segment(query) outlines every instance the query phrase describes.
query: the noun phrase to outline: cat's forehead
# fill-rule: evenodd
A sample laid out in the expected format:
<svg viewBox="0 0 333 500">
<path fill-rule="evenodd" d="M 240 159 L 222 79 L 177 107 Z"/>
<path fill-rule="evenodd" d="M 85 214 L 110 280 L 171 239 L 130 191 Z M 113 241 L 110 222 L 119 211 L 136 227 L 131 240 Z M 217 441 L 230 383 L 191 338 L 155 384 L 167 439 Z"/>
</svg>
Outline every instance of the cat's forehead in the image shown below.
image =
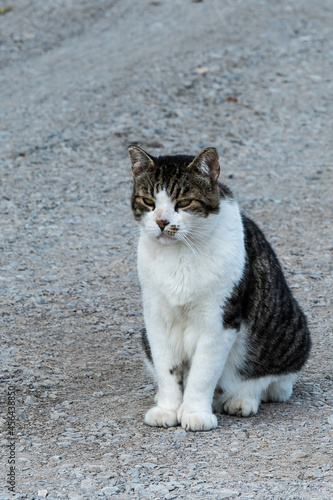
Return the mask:
<svg viewBox="0 0 333 500">
<path fill-rule="evenodd" d="M 162 196 L 164 202 L 167 195 L 169 199 L 174 199 L 191 189 L 193 183 L 192 181 L 193 173 L 187 168 L 193 160 L 194 156 L 182 155 L 175 156 L 162 156 L 155 158 L 153 164 L 147 165 L 141 175 L 136 178 L 134 189 L 138 192 L 146 192 L 155 197 L 159 192 L 165 192 Z"/>
<path fill-rule="evenodd" d="M 156 183 L 163 183 L 164 185 L 169 183 L 171 179 L 175 180 L 181 178 L 187 170 L 188 165 L 193 161 L 194 157 L 186 155 L 178 155 L 174 156 L 162 156 L 155 158 L 154 167 L 151 172 L 154 177 Z"/>
<path fill-rule="evenodd" d="M 157 193 L 156 196 L 156 206 L 163 206 L 168 207 L 166 206 L 172 205 L 173 207 L 170 197 L 165 189 L 163 189 Z"/>
<path fill-rule="evenodd" d="M 193 161 L 195 157 L 190 155 L 167 155 L 163 156 L 155 157 L 155 163 L 157 166 L 164 167 L 170 170 L 176 169 L 178 168 L 183 169 L 187 166 Z"/>
</svg>

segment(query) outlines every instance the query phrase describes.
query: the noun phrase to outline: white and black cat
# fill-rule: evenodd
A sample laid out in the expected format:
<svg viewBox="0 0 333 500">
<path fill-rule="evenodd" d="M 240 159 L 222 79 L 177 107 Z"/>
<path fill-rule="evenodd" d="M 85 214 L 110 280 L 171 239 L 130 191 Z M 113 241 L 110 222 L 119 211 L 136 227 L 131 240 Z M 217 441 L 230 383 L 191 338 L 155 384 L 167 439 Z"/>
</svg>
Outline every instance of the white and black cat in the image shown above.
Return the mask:
<svg viewBox="0 0 333 500">
<path fill-rule="evenodd" d="M 308 358 L 310 347 L 310 336 L 305 317 L 287 285 L 277 257 L 261 231 L 250 219 L 241 214 L 230 190 L 218 180 L 220 168 L 216 148 L 207 148 L 195 157 L 182 155 L 153 157 L 136 146 L 129 146 L 134 183 L 132 198 L 132 210 L 141 227 L 138 251 L 138 269 L 143 298 L 144 317 L 146 329 L 143 333 L 143 343 L 149 365 L 157 381 L 158 389 L 155 406 L 146 413 L 145 422 L 150 425 L 167 427 L 181 424 L 184 429 L 195 431 L 212 429 L 218 425 L 212 409 L 246 417 L 256 414 L 261 401 L 285 401 L 291 396 L 294 379 Z"/>
</svg>

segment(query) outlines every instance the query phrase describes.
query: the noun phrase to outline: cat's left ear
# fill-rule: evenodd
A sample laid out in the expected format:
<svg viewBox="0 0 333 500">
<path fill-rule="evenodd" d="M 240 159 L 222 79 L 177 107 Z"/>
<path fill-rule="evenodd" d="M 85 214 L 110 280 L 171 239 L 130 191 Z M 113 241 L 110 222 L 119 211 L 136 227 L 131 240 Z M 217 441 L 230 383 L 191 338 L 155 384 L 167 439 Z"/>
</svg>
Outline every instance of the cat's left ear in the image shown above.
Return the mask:
<svg viewBox="0 0 333 500">
<path fill-rule="evenodd" d="M 210 147 L 201 151 L 190 164 L 187 168 L 189 169 L 195 166 L 202 174 L 209 175 L 215 182 L 219 176 L 220 172 L 219 157 L 216 148 Z"/>
<path fill-rule="evenodd" d="M 151 156 L 139 147 L 132 145 L 131 144 L 128 148 L 129 155 L 131 160 L 133 177 L 137 176 L 148 167 L 154 165 L 154 162 Z"/>
</svg>

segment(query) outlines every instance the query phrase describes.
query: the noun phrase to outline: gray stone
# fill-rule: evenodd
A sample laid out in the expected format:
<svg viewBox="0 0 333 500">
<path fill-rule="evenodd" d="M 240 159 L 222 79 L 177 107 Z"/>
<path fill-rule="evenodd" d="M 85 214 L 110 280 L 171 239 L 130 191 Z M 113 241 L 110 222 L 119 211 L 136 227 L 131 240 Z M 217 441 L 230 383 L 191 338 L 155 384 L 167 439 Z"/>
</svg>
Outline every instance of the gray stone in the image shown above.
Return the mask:
<svg viewBox="0 0 333 500">
<path fill-rule="evenodd" d="M 116 486 L 107 486 L 109 487 L 104 487 L 101 491 L 105 496 L 112 495 L 116 494 L 120 492 L 120 489 Z"/>
</svg>

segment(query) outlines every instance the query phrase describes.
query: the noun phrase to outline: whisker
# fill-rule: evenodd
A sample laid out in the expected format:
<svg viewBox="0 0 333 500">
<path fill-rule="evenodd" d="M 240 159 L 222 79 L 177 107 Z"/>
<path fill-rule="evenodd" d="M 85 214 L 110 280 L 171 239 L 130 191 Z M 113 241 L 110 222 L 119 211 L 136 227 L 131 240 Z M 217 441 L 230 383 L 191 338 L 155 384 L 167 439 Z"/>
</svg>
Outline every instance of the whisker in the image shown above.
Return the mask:
<svg viewBox="0 0 333 500">
<path fill-rule="evenodd" d="M 203 238 L 194 237 L 190 237 L 193 235 L 191 235 L 187 236 L 187 238 L 191 243 L 191 244 L 195 249 L 198 255 L 199 254 L 205 257 L 210 259 L 212 258 L 212 254 L 205 252 L 207 245 L 206 246 L 207 240 Z M 199 244 L 203 244 L 201 245 L 199 247 Z"/>
<path fill-rule="evenodd" d="M 209 232 L 197 230 L 189 229 L 189 233 L 188 231 L 189 236 L 199 237 L 200 238 L 207 242 L 207 238 L 209 238 L 211 235 L 211 233 Z M 205 237 L 206 239 L 204 239 Z"/>
<path fill-rule="evenodd" d="M 179 240 L 183 242 L 193 253 L 196 257 L 198 253 L 194 245 L 187 239 L 186 235 L 179 235 Z"/>
<path fill-rule="evenodd" d="M 197 257 L 199 255 L 211 259 L 212 256 L 204 251 L 203 252 L 203 248 L 199 248 L 195 241 L 192 240 L 194 239 L 190 239 L 187 235 L 183 235 L 182 237 L 184 242 L 192 251 Z"/>
</svg>

